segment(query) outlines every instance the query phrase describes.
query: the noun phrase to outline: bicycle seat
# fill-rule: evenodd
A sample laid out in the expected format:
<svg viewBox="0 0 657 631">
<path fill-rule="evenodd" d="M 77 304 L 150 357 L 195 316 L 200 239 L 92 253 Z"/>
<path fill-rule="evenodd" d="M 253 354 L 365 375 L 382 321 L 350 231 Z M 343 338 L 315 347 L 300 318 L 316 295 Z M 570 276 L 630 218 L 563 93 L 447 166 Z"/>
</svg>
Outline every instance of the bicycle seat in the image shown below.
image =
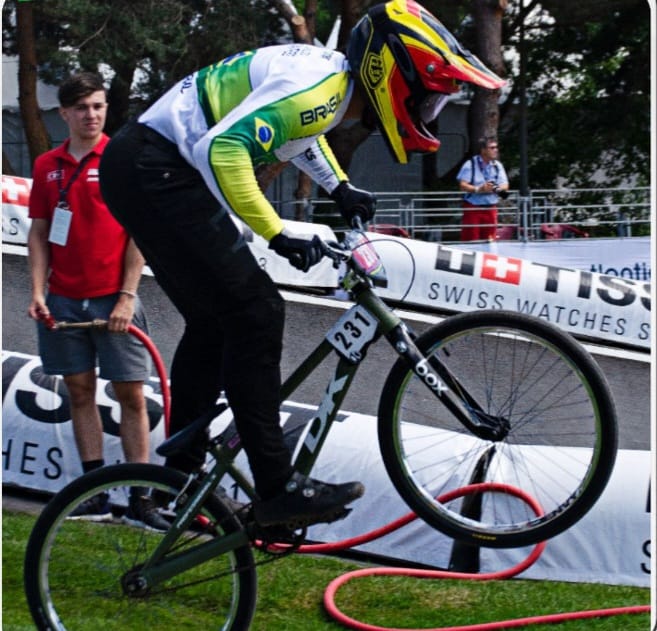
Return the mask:
<svg viewBox="0 0 657 631">
<path fill-rule="evenodd" d="M 169 437 L 156 448 L 156 453 L 161 456 L 168 457 L 188 449 L 194 442 L 198 440 L 198 435 L 209 426 L 211 422 L 221 414 L 228 407 L 226 403 L 218 403 L 182 430 Z"/>
</svg>

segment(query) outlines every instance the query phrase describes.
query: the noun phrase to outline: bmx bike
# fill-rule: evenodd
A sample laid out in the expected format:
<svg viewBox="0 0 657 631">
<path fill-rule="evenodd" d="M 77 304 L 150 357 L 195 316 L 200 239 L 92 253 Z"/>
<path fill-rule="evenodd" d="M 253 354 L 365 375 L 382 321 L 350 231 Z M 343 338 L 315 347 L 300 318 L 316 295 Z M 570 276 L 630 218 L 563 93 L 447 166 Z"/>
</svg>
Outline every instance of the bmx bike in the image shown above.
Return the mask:
<svg viewBox="0 0 657 631">
<path fill-rule="evenodd" d="M 383 463 L 392 483 L 408 506 L 431 527 L 468 544 L 490 547 L 516 547 L 539 543 L 564 531 L 585 515 L 603 492 L 612 470 L 617 448 L 616 412 L 606 379 L 589 353 L 572 336 L 537 318 L 513 312 L 492 310 L 452 315 L 417 336 L 375 292 L 386 276 L 379 257 L 361 229 L 352 229 L 340 245 L 324 244 L 325 254 L 346 267 L 342 283 L 354 302 L 282 386 L 282 402 L 329 356 L 337 355 L 337 363 L 319 407 L 298 440 L 294 468 L 307 475 L 314 465 L 355 374 L 371 344 L 385 336 L 398 355 L 384 384 L 378 408 L 378 437 Z M 105 629 L 152 628 L 183 628 L 194 624 L 195 602 L 211 601 L 220 630 L 248 629 L 256 605 L 256 567 L 254 543 L 274 558 L 282 553 L 276 542 L 285 541 L 284 551 L 293 551 L 305 539 L 305 530 L 259 527 L 247 506 L 238 512 L 215 491 L 226 475 L 250 502 L 257 497 L 249 478 L 234 462 L 242 447 L 228 408 L 221 402 L 158 447 L 158 454 L 169 455 L 185 448 L 217 418 L 222 428 L 208 439 L 206 467 L 192 475 L 154 464 L 121 464 L 100 468 L 73 481 L 54 496 L 37 519 L 27 545 L 23 580 L 30 610 L 38 629 L 98 629 L 97 611 L 112 612 L 101 624 Z M 155 498 L 169 524 L 167 531 L 148 531 L 121 521 L 134 487 Z M 112 510 L 111 520 L 99 523 L 68 518 L 81 503 L 101 493 L 109 494 Z M 543 507 L 539 515 L 510 490 L 522 489 Z M 464 496 L 456 492 L 465 486 L 474 490 Z"/>
</svg>

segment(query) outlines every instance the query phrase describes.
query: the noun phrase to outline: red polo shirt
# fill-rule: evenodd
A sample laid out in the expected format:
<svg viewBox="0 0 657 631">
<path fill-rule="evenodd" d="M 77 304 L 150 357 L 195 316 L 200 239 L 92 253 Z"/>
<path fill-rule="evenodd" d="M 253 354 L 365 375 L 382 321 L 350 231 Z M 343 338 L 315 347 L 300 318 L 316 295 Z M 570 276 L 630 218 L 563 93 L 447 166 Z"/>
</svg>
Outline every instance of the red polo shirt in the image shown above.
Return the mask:
<svg viewBox="0 0 657 631">
<path fill-rule="evenodd" d="M 72 216 L 66 245 L 62 246 L 49 242 L 50 250 L 49 292 L 75 299 L 91 298 L 115 293 L 121 289 L 124 271 L 124 256 L 129 236 L 110 213 L 101 197 L 98 174 L 100 157 L 109 139 L 104 133 L 68 190 L 67 200 Z M 33 180 L 29 205 L 29 217 L 52 220 L 54 210 L 59 201 L 61 187 L 65 189 L 80 164 L 68 152 L 69 139 L 62 145 L 36 158 L 33 170 Z"/>
</svg>

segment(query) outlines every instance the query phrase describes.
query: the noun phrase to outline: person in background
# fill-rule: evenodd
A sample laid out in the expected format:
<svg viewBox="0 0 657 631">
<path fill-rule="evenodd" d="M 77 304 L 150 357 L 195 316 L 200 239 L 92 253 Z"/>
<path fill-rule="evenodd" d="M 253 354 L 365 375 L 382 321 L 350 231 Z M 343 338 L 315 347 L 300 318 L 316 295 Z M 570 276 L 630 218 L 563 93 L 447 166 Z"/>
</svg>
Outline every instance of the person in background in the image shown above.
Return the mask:
<svg viewBox="0 0 657 631">
<path fill-rule="evenodd" d="M 506 172 L 502 164 L 498 159 L 499 149 L 497 139 L 493 137 L 485 137 L 478 141 L 479 154 L 472 157 L 463 164 L 457 176 L 460 190 L 464 192 L 461 237 L 461 241 L 492 240 L 496 239 L 498 206 L 499 199 L 508 196 L 509 181 Z"/>
<path fill-rule="evenodd" d="M 100 368 L 100 376 L 111 382 L 121 410 L 120 435 L 125 458 L 130 462 L 149 462 L 149 423 L 143 385 L 150 374 L 150 356 L 141 343 L 126 332 L 130 323 L 146 331 L 147 323 L 137 292 L 144 260 L 134 242 L 109 212 L 100 194 L 98 170 L 100 159 L 109 139 L 103 132 L 107 109 L 106 93 L 101 77 L 94 73 L 82 72 L 71 76 L 59 86 L 60 114 L 68 126 L 69 136 L 62 145 L 39 156 L 34 163 L 29 209 L 30 223 L 28 246 L 32 291 L 29 316 L 38 321 L 49 315 L 60 321 L 75 322 L 102 319 L 108 322 L 107 330 L 87 329 L 47 330 L 42 321 L 37 324 L 39 350 L 45 374 L 61 374 L 69 396 L 73 431 L 83 473 L 104 466 L 102 421 L 96 401 L 96 362 Z M 167 525 L 149 498 L 142 497 L 136 487 L 124 519 L 142 527 L 164 529 Z M 99 521 L 112 519 L 107 493 L 101 494 L 82 504 L 71 517 Z"/>
<path fill-rule="evenodd" d="M 323 258 L 322 244 L 318 236 L 291 233 L 257 185 L 254 169 L 263 164 L 290 160 L 329 193 L 349 225 L 356 216 L 367 222 L 374 216 L 375 196 L 351 186 L 324 136 L 345 118 L 378 125 L 396 161 L 406 164 L 412 151 L 437 151 L 439 142 L 424 126 L 435 119 L 461 79 L 493 90 L 504 83 L 458 43 L 436 18 L 412 0 L 396 0 L 372 7 L 352 31 L 346 54 L 310 45 L 287 44 L 240 52 L 183 78 L 135 121 L 127 124 L 110 141 L 100 165 L 101 191 L 111 211 L 134 237 L 160 284 L 185 319 L 185 330 L 174 357 L 171 373 L 172 393 L 171 432 L 179 431 L 210 408 L 224 389 L 249 463 L 258 496 L 253 503 L 254 520 L 263 527 L 293 524 L 297 527 L 344 518 L 347 504 L 364 494 L 360 482 L 336 484 L 319 481 L 294 470 L 280 424 L 280 372 L 285 304 L 273 281 L 257 262 L 233 218 L 237 218 L 270 243 L 268 247 L 304 273 Z M 189 472 L 203 464 L 203 435 L 189 453 L 167 459 L 167 465 Z"/>
</svg>

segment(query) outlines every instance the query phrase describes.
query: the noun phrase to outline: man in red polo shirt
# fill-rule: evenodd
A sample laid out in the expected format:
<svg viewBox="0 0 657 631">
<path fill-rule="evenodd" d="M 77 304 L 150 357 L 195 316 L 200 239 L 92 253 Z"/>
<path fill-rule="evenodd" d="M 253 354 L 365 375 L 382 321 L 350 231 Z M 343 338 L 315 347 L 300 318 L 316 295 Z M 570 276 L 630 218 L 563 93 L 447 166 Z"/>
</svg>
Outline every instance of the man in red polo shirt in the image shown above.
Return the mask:
<svg viewBox="0 0 657 631">
<path fill-rule="evenodd" d="M 125 457 L 128 462 L 149 462 L 149 423 L 142 385 L 150 373 L 150 358 L 143 344 L 125 332 L 131 323 L 146 331 L 146 319 L 136 292 L 145 260 L 134 243 L 108 210 L 100 194 L 98 172 L 100 157 L 109 139 L 103 132 L 107 109 L 106 94 L 100 75 L 84 72 L 72 76 L 59 87 L 60 114 L 69 127 L 69 137 L 61 146 L 38 157 L 34 165 L 28 216 L 32 219 L 28 239 L 32 292 L 29 316 L 37 320 L 52 313 L 56 320 L 72 321 L 108 320 L 108 331 L 89 329 L 47 331 L 41 322 L 38 326 L 39 349 L 45 374 L 61 374 L 68 391 L 74 435 L 83 470 L 87 472 L 104 465 L 102 420 L 96 403 L 96 361 L 100 368 L 100 376 L 111 381 L 121 410 L 120 434 Z M 165 530 L 168 525 L 157 512 L 151 500 L 140 496 L 139 489 L 135 489 L 126 517 L 133 524 Z M 112 519 L 107 493 L 101 494 L 85 502 L 73 517 L 98 521 Z"/>
</svg>

